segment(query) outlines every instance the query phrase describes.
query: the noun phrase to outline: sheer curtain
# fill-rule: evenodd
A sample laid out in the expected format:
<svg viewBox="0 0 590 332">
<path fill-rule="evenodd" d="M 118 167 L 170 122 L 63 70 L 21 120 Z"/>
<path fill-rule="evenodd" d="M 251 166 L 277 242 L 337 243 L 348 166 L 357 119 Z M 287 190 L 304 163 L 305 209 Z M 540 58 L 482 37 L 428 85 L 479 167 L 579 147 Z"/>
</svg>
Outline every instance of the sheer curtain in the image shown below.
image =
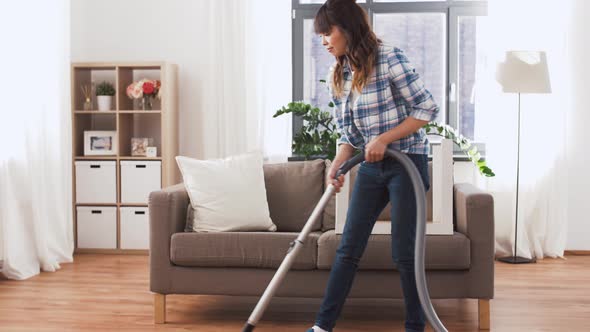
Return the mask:
<svg viewBox="0 0 590 332">
<path fill-rule="evenodd" d="M 496 241 L 496 256 L 511 255 L 514 247 L 517 147 L 518 98 L 516 94 L 504 94 L 495 79 L 496 64 L 504 59 L 506 50 L 546 50 L 553 93 L 547 95 L 521 94 L 521 126 L 518 228 L 518 257 L 563 257 L 566 241 L 568 214 L 568 152 L 568 134 L 566 130 L 567 120 L 572 111 L 571 80 L 572 70 L 570 66 L 572 41 L 571 36 L 572 0 L 560 1 L 558 7 L 555 2 L 530 0 L 511 1 L 507 0 L 491 0 L 489 4 L 488 16 L 478 21 L 477 48 L 476 128 L 486 146 L 486 159 L 497 175 L 492 178 L 479 178 L 479 185 L 492 193 L 495 201 Z"/>
<path fill-rule="evenodd" d="M 3 65 L 3 77 L 0 81 L 1 106 L 0 137 L 0 258 L 3 262 L 2 273 L 10 279 L 24 279 L 45 271 L 54 271 L 60 268 L 60 262 L 72 262 L 73 244 L 71 193 L 71 149 L 69 61 L 69 0 L 44 1 L 40 0 L 14 1 L 0 11 L 0 32 L 5 51 L 0 52 L 0 58 Z"/>
<path fill-rule="evenodd" d="M 292 97 L 291 50 L 291 0 L 268 1 L 260 0 L 227 0 L 225 1 L 208 1 L 208 25 L 206 42 L 203 49 L 208 55 L 209 70 L 201 75 L 204 85 L 202 105 L 205 110 L 204 120 L 210 128 L 206 128 L 211 144 L 205 145 L 204 158 L 219 158 L 256 149 L 263 150 L 266 162 L 277 162 L 286 161 L 291 152 L 291 118 L 287 116 L 271 118 L 275 111 L 290 102 Z"/>
</svg>

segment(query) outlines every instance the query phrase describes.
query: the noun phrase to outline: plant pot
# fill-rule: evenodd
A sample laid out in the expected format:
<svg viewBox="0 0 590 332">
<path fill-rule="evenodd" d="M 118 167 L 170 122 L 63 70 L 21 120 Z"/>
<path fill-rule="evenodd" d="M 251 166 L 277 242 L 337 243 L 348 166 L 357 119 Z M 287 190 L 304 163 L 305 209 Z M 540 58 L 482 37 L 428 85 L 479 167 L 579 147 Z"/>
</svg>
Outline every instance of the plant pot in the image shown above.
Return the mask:
<svg viewBox="0 0 590 332">
<path fill-rule="evenodd" d="M 107 111 L 111 110 L 112 100 L 112 96 L 104 95 L 99 95 L 101 96 L 97 96 L 98 110 L 101 111 Z"/>
</svg>

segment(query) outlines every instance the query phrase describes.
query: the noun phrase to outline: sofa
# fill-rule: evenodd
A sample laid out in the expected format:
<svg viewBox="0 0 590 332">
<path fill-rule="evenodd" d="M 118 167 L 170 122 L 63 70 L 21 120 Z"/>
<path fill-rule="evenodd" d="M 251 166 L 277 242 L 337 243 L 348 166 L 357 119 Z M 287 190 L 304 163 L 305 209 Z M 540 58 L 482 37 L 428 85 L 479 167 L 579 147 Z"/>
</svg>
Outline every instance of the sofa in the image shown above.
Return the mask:
<svg viewBox="0 0 590 332">
<path fill-rule="evenodd" d="M 260 297 L 286 254 L 290 244 L 297 236 L 325 190 L 325 181 L 328 161 L 319 159 L 310 161 L 298 161 L 274 164 L 264 164 L 264 176 L 270 215 L 277 228 L 277 232 L 228 232 L 206 233 L 191 232 L 187 225 L 192 219 L 192 208 L 183 183 L 150 193 L 149 200 L 150 246 L 150 289 L 154 294 L 154 317 L 156 323 L 165 323 L 167 294 L 185 294 L 249 296 Z M 494 209 L 492 196 L 469 183 L 455 183 L 453 191 L 454 234 L 450 235 L 427 235 L 425 263 L 430 296 L 434 299 L 461 298 L 478 299 L 479 329 L 489 329 L 490 302 L 494 294 Z M 324 293 L 331 267 L 341 235 L 335 233 L 335 205 L 333 196 L 311 233 L 275 296 L 286 297 L 321 298 Z M 391 257 L 390 235 L 372 234 L 359 266 L 349 298 L 402 298 L 399 276 Z M 377 219 L 389 220 L 389 205 Z M 432 195 L 428 192 L 428 216 L 432 215 Z M 358 165 L 350 171 L 351 186 L 356 176 Z"/>
</svg>

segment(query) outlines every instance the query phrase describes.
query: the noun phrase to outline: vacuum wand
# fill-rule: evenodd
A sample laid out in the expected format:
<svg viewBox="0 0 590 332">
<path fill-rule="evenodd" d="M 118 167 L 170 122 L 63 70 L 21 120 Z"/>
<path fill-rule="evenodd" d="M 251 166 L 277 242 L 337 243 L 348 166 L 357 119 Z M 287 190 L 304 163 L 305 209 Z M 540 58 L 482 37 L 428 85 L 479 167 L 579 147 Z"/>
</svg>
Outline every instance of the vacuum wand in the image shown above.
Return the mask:
<svg viewBox="0 0 590 332">
<path fill-rule="evenodd" d="M 416 206 L 417 210 L 416 219 L 415 260 L 415 273 L 417 289 L 421 305 L 430 324 L 436 332 L 448 332 L 438 317 L 432 305 L 427 287 L 424 261 L 425 251 L 426 223 L 426 194 L 422 179 L 417 168 L 408 156 L 398 150 L 386 149 L 385 155 L 399 161 L 410 177 L 416 198 Z M 327 189 L 314 209 L 296 240 L 291 243 L 286 256 L 271 281 L 245 325 L 242 331 L 246 332 L 253 331 L 270 301 L 289 269 L 316 221 L 324 209 L 335 190 L 334 185 L 329 185 Z M 365 160 L 365 150 L 362 151 L 342 164 L 335 175 L 336 179 L 345 174 L 356 165 Z"/>
</svg>

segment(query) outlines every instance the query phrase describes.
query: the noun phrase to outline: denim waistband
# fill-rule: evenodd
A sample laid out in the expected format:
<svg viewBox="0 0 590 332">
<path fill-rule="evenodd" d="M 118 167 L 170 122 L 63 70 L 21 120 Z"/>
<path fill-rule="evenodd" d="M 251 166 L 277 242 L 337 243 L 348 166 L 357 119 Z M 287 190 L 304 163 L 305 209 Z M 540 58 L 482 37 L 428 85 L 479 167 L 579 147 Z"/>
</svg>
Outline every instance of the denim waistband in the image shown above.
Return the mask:
<svg viewBox="0 0 590 332">
<path fill-rule="evenodd" d="M 383 156 L 385 157 L 381 161 L 373 162 L 370 163 L 366 161 L 362 161 L 361 165 L 377 167 L 382 167 L 388 165 L 399 164 L 398 160 L 392 157 L 388 156 Z M 406 154 L 408 153 L 404 154 L 409 157 L 414 163 L 428 163 L 428 155 L 426 154 Z"/>
</svg>

